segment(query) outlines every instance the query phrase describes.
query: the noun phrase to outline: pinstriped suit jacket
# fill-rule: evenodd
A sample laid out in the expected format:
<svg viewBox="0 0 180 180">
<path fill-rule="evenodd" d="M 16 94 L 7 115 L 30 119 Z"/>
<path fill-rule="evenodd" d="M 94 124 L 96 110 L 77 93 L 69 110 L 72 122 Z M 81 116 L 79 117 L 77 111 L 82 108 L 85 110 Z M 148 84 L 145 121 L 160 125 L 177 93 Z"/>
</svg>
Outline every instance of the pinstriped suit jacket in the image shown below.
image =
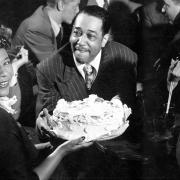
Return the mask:
<svg viewBox="0 0 180 180">
<path fill-rule="evenodd" d="M 60 53 L 61 54 L 56 54 L 53 58 L 43 61 L 38 65 L 37 70 L 37 78 L 39 87 L 39 91 L 37 103 L 37 114 L 41 109 L 46 107 L 51 113 L 56 105 L 58 99 L 63 98 L 68 101 L 81 100 L 86 97 L 90 94 L 96 94 L 104 99 L 109 100 L 114 96 L 118 94 L 123 102 L 132 108 L 134 108 L 135 102 L 136 71 L 137 55 L 131 50 L 125 46 L 119 43 L 113 42 L 108 42 L 106 46 L 102 50 L 102 55 L 100 63 L 99 71 L 90 91 L 87 90 L 85 84 L 84 79 L 78 71 L 74 63 L 70 46 L 65 47 Z"/>
</svg>

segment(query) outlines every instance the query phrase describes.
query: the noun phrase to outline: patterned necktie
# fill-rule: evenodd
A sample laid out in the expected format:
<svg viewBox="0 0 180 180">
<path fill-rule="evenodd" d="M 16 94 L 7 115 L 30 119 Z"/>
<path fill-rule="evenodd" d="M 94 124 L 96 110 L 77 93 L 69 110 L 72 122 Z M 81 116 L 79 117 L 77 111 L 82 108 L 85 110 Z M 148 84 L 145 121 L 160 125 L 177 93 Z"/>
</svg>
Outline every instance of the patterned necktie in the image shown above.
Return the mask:
<svg viewBox="0 0 180 180">
<path fill-rule="evenodd" d="M 94 67 L 89 64 L 86 64 L 83 69 L 83 70 L 85 74 L 85 80 L 87 89 L 90 90 L 93 83 L 95 79 L 96 75 L 96 71 Z"/>
<path fill-rule="evenodd" d="M 63 31 L 62 27 L 61 27 L 59 32 L 57 36 L 56 37 L 57 48 L 58 50 L 61 46 L 61 42 L 63 38 Z"/>
</svg>

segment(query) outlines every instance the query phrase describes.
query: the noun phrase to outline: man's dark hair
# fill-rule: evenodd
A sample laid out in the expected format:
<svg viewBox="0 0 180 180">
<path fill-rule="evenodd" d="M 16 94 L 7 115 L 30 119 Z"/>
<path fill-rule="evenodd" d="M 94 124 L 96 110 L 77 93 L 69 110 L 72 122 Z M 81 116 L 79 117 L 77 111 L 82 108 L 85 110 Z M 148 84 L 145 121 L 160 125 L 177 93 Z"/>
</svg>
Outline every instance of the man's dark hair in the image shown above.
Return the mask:
<svg viewBox="0 0 180 180">
<path fill-rule="evenodd" d="M 111 24 L 110 26 L 109 14 L 108 11 L 103 8 L 100 7 L 95 5 L 90 5 L 92 6 L 87 6 L 80 11 L 76 16 L 74 20 L 75 21 L 78 15 L 83 13 L 84 14 L 85 14 L 96 17 L 102 20 L 102 29 L 104 34 L 107 34 L 109 32 Z"/>
</svg>

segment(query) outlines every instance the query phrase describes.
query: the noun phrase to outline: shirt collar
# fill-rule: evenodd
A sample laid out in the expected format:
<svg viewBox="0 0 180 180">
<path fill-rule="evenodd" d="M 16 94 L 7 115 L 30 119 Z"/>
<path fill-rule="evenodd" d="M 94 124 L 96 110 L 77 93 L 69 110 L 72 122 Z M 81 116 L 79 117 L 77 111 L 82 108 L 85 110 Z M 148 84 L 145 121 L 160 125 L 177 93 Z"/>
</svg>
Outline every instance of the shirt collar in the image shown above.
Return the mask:
<svg viewBox="0 0 180 180">
<path fill-rule="evenodd" d="M 53 20 L 53 17 L 52 19 L 49 15 L 49 17 L 51 24 L 55 37 L 57 36 L 60 30 L 61 26 L 61 25 L 57 23 L 57 22 Z"/>
<path fill-rule="evenodd" d="M 97 73 L 95 74 L 97 75 L 99 68 L 101 58 L 102 50 L 100 50 L 100 51 L 97 55 L 89 64 L 94 67 Z M 83 69 L 85 65 L 86 64 L 82 64 L 78 63 L 73 53 L 73 58 L 76 66 L 78 70 L 85 80 L 85 75 Z"/>
<path fill-rule="evenodd" d="M 96 0 L 96 1 L 98 5 L 98 6 L 103 7 L 104 5 L 104 1 L 100 0 Z M 106 1 L 109 3 L 109 0 Z"/>
</svg>

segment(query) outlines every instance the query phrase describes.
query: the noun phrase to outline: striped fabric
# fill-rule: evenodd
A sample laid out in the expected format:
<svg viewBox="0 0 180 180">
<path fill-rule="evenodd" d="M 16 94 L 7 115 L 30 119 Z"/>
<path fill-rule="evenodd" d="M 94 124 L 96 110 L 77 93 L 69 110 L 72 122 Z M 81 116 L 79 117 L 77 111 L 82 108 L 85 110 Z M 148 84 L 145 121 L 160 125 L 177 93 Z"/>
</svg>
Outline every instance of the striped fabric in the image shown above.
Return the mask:
<svg viewBox="0 0 180 180">
<path fill-rule="evenodd" d="M 42 62 L 38 65 L 37 70 L 37 78 L 39 87 L 39 91 L 37 105 L 37 114 L 42 108 L 47 107 L 50 112 L 52 112 L 56 105 L 58 99 L 63 98 L 68 101 L 81 100 L 86 97 L 90 94 L 96 94 L 101 97 L 105 99 L 109 100 L 115 95 L 119 94 L 123 102 L 129 104 L 127 105 L 133 106 L 135 99 L 136 72 L 137 57 L 135 53 L 125 46 L 121 44 L 114 42 L 110 42 L 102 49 L 102 55 L 99 70 L 95 80 L 91 88 L 91 90 L 87 90 L 85 83 L 83 78 L 76 68 L 74 62 L 70 48 L 70 46 L 65 47 L 61 53 L 56 55 L 52 58 Z"/>
</svg>

